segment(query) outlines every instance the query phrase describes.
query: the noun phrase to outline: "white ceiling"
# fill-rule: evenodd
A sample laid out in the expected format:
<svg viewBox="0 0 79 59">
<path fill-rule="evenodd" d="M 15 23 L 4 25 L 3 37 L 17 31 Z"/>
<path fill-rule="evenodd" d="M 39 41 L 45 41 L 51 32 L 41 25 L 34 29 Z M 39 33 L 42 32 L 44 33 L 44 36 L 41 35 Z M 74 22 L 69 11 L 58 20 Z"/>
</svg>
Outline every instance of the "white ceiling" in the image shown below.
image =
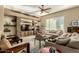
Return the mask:
<svg viewBox="0 0 79 59">
<path fill-rule="evenodd" d="M 50 13 L 47 13 L 43 12 L 45 13 L 40 13 L 40 9 L 38 7 L 42 6 L 40 5 L 5 5 L 4 7 L 9 9 L 21 12 L 27 14 L 39 17 L 42 16 L 52 13 L 56 12 L 67 9 L 78 6 L 76 5 L 45 5 L 45 8 L 51 8 L 51 9 L 47 11 Z"/>
</svg>

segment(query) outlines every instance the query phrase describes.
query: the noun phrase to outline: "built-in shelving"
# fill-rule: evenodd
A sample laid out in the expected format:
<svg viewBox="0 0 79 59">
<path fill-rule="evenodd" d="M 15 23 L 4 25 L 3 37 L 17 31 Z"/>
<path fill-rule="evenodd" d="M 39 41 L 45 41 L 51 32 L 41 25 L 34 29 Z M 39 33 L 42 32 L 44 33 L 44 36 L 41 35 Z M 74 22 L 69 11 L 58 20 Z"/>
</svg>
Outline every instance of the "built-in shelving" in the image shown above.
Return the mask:
<svg viewBox="0 0 79 59">
<path fill-rule="evenodd" d="M 16 25 L 4 25 L 4 27 L 16 27 Z"/>
</svg>

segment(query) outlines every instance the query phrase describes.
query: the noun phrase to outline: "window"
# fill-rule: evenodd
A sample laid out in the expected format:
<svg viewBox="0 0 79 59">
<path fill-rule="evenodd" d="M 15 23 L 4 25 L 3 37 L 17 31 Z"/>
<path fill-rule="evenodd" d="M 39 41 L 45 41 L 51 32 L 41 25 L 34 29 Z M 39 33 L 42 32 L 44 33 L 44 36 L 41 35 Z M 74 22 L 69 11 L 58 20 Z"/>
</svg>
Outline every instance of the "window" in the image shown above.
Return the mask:
<svg viewBox="0 0 79 59">
<path fill-rule="evenodd" d="M 64 16 L 59 16 L 61 17 L 57 17 L 51 18 L 46 20 L 46 24 L 45 29 L 48 30 L 64 30 Z"/>
</svg>

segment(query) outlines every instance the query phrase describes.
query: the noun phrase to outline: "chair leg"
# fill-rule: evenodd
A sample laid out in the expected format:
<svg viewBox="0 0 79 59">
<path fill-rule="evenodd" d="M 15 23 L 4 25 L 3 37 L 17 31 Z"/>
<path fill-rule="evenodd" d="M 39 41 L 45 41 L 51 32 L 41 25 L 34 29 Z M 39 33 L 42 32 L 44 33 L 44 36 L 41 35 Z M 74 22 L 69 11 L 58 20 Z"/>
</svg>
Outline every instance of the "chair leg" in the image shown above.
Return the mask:
<svg viewBox="0 0 79 59">
<path fill-rule="evenodd" d="M 34 47 L 36 44 L 36 39 L 34 39 Z"/>
<path fill-rule="evenodd" d="M 30 45 L 31 44 L 27 43 L 27 47 L 26 50 L 27 48 L 27 53 L 30 53 Z"/>
<path fill-rule="evenodd" d="M 39 40 L 39 48 L 41 48 L 41 40 Z"/>
<path fill-rule="evenodd" d="M 21 42 L 24 42 L 22 41 L 24 40 L 20 39 Z"/>
<path fill-rule="evenodd" d="M 16 41 L 18 45 L 19 42 L 20 41 Z"/>
</svg>

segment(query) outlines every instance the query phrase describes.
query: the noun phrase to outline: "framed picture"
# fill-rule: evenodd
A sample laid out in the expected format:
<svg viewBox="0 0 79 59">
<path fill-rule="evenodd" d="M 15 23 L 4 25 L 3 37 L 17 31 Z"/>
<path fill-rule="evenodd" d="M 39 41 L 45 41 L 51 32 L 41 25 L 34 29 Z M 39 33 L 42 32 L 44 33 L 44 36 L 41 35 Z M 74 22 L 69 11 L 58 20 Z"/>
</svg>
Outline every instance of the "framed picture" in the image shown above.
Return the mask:
<svg viewBox="0 0 79 59">
<path fill-rule="evenodd" d="M 72 21 L 72 26 L 79 26 L 79 21 Z"/>
</svg>

